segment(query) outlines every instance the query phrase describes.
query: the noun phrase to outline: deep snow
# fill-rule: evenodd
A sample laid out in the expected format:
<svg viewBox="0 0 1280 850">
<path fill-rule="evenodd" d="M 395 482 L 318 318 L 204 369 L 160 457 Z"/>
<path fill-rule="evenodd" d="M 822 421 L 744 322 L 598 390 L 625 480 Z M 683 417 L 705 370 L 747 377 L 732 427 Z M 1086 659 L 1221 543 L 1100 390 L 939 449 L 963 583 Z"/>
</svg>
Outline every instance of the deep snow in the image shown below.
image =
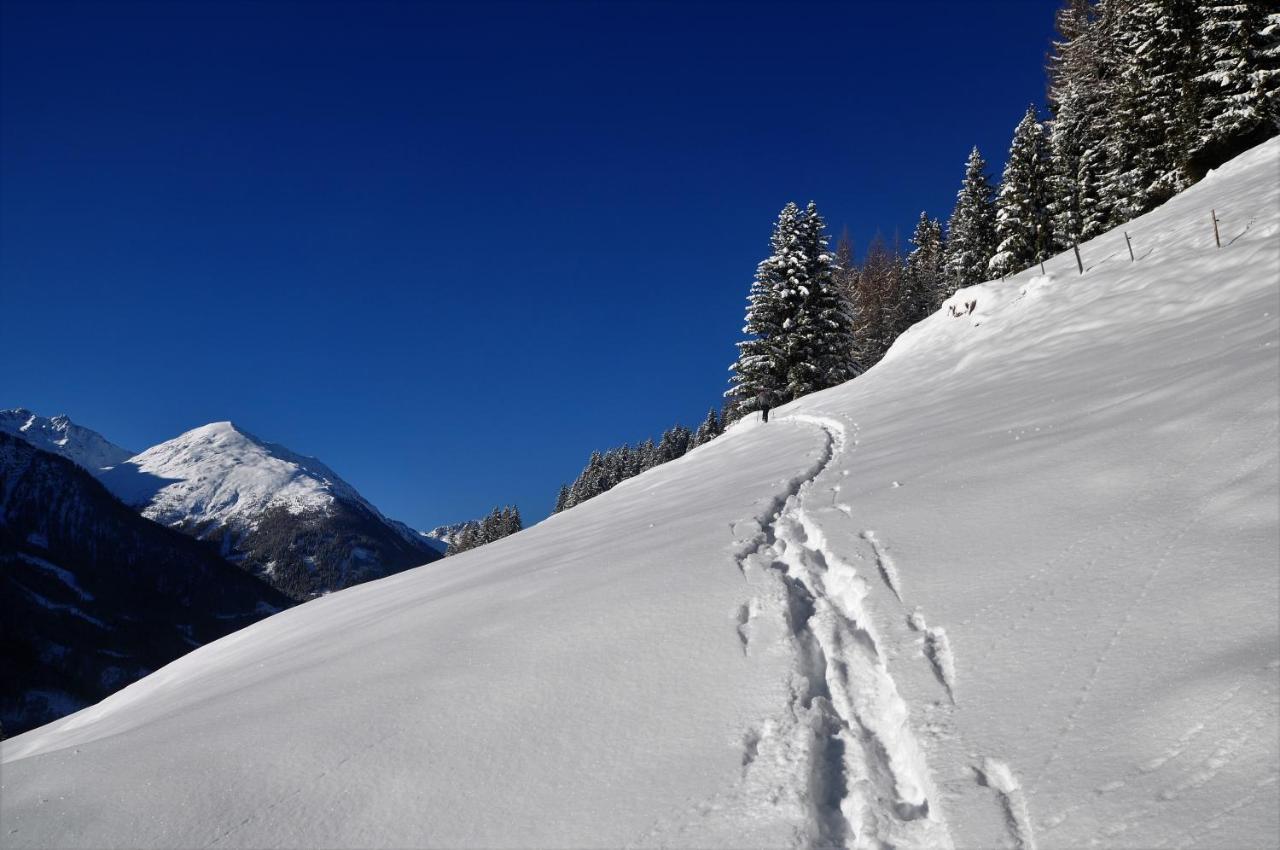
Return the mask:
<svg viewBox="0 0 1280 850">
<path fill-rule="evenodd" d="M 905 334 L 882 363 L 857 380 L 782 408 L 768 425 L 745 421 L 718 440 L 517 535 L 459 556 L 309 602 L 198 650 L 97 705 L 0 746 L 0 818 L 5 846 L 440 846 L 1271 847 L 1280 842 L 1280 446 L 1280 139 L 1238 158 L 1162 208 L 1126 225 L 1139 259 L 1131 264 L 1119 231 L 1084 245 L 1085 276 L 1068 254 L 1018 276 L 957 292 L 953 304 L 977 303 L 971 315 L 944 309 Z M 1209 209 L 1221 218 L 1224 248 L 1214 249 Z"/>
</svg>

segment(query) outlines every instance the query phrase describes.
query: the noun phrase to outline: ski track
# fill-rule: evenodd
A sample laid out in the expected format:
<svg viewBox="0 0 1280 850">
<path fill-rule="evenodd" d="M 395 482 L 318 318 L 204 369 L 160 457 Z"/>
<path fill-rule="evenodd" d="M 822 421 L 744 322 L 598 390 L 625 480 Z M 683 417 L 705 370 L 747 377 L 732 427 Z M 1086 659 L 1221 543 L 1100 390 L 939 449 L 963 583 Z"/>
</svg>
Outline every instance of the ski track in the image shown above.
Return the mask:
<svg viewBox="0 0 1280 850">
<path fill-rule="evenodd" d="M 794 688 L 788 715 L 807 716 L 807 729 L 812 734 L 806 790 L 809 846 L 867 848 L 953 846 L 922 749 L 911 728 L 909 710 L 890 674 L 865 600 L 871 588 L 858 571 L 830 548 L 821 529 L 806 510 L 806 499 L 819 476 L 843 453 L 850 442 L 844 423 L 827 417 L 796 414 L 776 420 L 819 427 L 826 440 L 821 460 L 774 502 L 776 508 L 738 562 L 745 576 L 755 566 L 779 578 L 785 591 L 786 620 L 797 654 L 799 674 L 808 687 Z M 752 750 L 760 747 L 758 734 L 747 733 Z M 749 772 L 755 756 L 744 753 L 745 770 Z M 897 592 L 886 571 L 886 583 Z"/>
</svg>

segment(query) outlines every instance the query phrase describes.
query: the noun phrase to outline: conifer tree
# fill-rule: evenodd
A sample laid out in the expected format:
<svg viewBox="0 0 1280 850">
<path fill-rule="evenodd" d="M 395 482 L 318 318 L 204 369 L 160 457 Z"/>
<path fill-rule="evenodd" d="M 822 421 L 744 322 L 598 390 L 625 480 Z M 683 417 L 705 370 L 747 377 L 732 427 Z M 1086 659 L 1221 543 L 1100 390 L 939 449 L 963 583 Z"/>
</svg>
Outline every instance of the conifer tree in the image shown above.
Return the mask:
<svg viewBox="0 0 1280 850">
<path fill-rule="evenodd" d="M 693 436 L 691 441 L 690 448 L 695 448 L 709 442 L 719 436 L 724 431 L 715 407 L 711 407 L 708 411 L 707 415 Z"/>
<path fill-rule="evenodd" d="M 569 498 L 570 492 L 567 484 L 562 484 L 555 503 L 553 513 L 558 513 L 563 511 L 569 507 Z"/>
<path fill-rule="evenodd" d="M 1101 184 L 1108 167 L 1106 130 L 1113 71 L 1108 64 L 1114 60 L 1104 40 L 1105 31 L 1089 0 L 1068 0 L 1066 7 L 1059 11 L 1056 23 L 1060 38 L 1055 43 L 1049 66 L 1049 101 L 1052 114 L 1050 138 L 1051 173 L 1050 180 L 1050 206 L 1055 249 L 1062 250 L 1099 235 L 1114 225 L 1113 210 L 1103 202 Z"/>
<path fill-rule="evenodd" d="M 800 213 L 796 204 L 789 202 L 780 213 L 771 238 L 771 254 L 759 264 L 748 297 L 748 308 L 743 333 L 749 337 L 738 344 L 739 355 L 732 367 L 731 388 L 725 395 L 732 398 L 739 415 L 779 404 L 786 400 L 784 396 L 789 353 L 788 347 L 789 307 L 784 296 L 785 288 L 803 266 L 798 256 L 798 220 Z"/>
<path fill-rule="evenodd" d="M 854 345 L 852 308 L 835 283 L 834 257 L 829 253 L 824 221 L 812 202 L 803 213 L 794 203 L 788 203 L 780 215 L 771 240 L 772 254 L 760 263 L 749 295 L 745 331 L 750 337 L 739 344 L 739 357 L 732 367 L 731 389 L 726 393 L 742 413 L 783 404 L 801 395 L 848 380 L 858 372 L 852 353 Z"/>
<path fill-rule="evenodd" d="M 996 249 L 994 195 L 986 173 L 987 165 L 975 146 L 967 159 L 965 176 L 958 194 L 955 207 L 948 222 L 944 260 L 946 287 L 939 300 L 944 300 L 959 288 L 976 284 L 989 279 L 988 264 Z"/>
<path fill-rule="evenodd" d="M 896 337 L 898 309 L 901 295 L 902 263 L 896 253 L 891 250 L 881 234 L 877 233 L 873 239 L 857 275 L 854 289 L 855 309 L 858 322 L 856 329 L 856 356 L 863 369 L 869 368 L 881 359 Z"/>
<path fill-rule="evenodd" d="M 944 247 L 941 223 L 922 212 L 911 239 L 913 249 L 907 258 L 903 274 L 903 283 L 899 296 L 896 329 L 899 334 L 934 311 L 940 302 L 939 296 L 945 289 L 943 278 Z"/>
<path fill-rule="evenodd" d="M 1052 233 L 1050 215 L 1050 162 L 1048 140 L 1037 116 L 1036 108 L 1032 104 L 1016 127 L 996 203 L 996 233 L 998 240 L 997 251 L 988 264 L 992 276 L 1013 274 L 1047 258 L 1052 252 Z"/>
<path fill-rule="evenodd" d="M 855 309 L 845 290 L 838 285 L 835 257 L 830 253 L 825 221 L 819 213 L 815 203 L 810 202 L 803 217 L 801 229 L 802 250 L 809 261 L 807 289 L 800 304 L 795 328 L 800 338 L 799 357 L 794 361 L 787 390 L 790 398 L 796 398 L 811 392 L 840 384 L 857 376 L 862 371 L 856 359 Z"/>
<path fill-rule="evenodd" d="M 1194 82 L 1199 33 L 1194 0 L 1109 0 L 1099 6 L 1115 69 L 1115 85 L 1110 94 L 1107 131 L 1109 168 L 1099 187 L 1105 204 L 1114 207 L 1121 222 L 1154 208 L 1187 185 L 1184 167 L 1193 138 L 1198 105 L 1198 89 Z"/>
<path fill-rule="evenodd" d="M 657 464 L 665 463 L 683 456 L 687 452 L 692 435 L 688 428 L 678 423 L 663 434 L 657 448 Z"/>
<path fill-rule="evenodd" d="M 1197 84 L 1200 96 L 1195 130 L 1188 154 L 1188 172 L 1195 179 L 1246 149 L 1276 134 L 1280 125 L 1280 8 L 1263 0 L 1201 0 L 1198 30 Z"/>
</svg>

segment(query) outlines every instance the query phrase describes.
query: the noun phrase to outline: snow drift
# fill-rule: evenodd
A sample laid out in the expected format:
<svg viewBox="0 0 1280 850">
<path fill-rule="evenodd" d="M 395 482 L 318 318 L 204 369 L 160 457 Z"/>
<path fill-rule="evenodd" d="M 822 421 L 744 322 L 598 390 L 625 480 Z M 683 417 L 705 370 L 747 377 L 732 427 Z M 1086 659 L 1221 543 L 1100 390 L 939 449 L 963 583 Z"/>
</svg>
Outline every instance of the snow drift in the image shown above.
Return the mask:
<svg viewBox="0 0 1280 850">
<path fill-rule="evenodd" d="M 1277 844 L 1280 706 L 1280 470 L 1276 435 L 1280 416 L 1280 140 L 1244 155 L 1160 209 L 1126 225 L 1138 258 L 1131 263 L 1119 231 L 1081 246 L 1087 273 L 1078 275 L 1073 257 L 955 294 L 954 303 L 915 327 L 864 377 L 783 408 L 767 426 L 745 421 L 721 439 L 492 546 L 303 604 L 201 649 L 89 709 L 4 743 L 0 821 L 7 846 L 445 846 L 1260 847 Z M 1209 209 L 1222 219 L 1223 249 L 1213 248 Z"/>
</svg>

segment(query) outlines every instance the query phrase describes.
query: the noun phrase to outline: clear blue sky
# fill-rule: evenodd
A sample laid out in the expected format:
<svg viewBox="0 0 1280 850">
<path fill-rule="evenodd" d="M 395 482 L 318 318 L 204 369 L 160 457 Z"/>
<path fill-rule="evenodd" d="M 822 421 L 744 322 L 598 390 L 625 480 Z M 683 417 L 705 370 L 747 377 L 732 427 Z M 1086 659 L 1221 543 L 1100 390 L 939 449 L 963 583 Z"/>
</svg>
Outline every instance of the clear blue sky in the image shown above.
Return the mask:
<svg viewBox="0 0 1280 850">
<path fill-rule="evenodd" d="M 0 404 L 69 416 L 138 451 L 208 421 L 230 419 L 261 436 L 323 459 L 387 513 L 422 528 L 479 515 L 496 503 L 517 502 L 528 520 L 541 518 L 593 449 L 655 436 L 677 419 L 694 426 L 723 391 L 754 267 L 767 251 L 771 223 L 787 200 L 816 200 L 836 233 L 847 224 L 861 251 L 876 230 L 907 237 L 920 210 L 948 216 L 969 148 L 977 143 L 997 170 L 1026 103 L 1042 99 L 1055 0 L 885 3 L 540 3 L 34 2 L 4 2 L 0 34 Z"/>
</svg>

